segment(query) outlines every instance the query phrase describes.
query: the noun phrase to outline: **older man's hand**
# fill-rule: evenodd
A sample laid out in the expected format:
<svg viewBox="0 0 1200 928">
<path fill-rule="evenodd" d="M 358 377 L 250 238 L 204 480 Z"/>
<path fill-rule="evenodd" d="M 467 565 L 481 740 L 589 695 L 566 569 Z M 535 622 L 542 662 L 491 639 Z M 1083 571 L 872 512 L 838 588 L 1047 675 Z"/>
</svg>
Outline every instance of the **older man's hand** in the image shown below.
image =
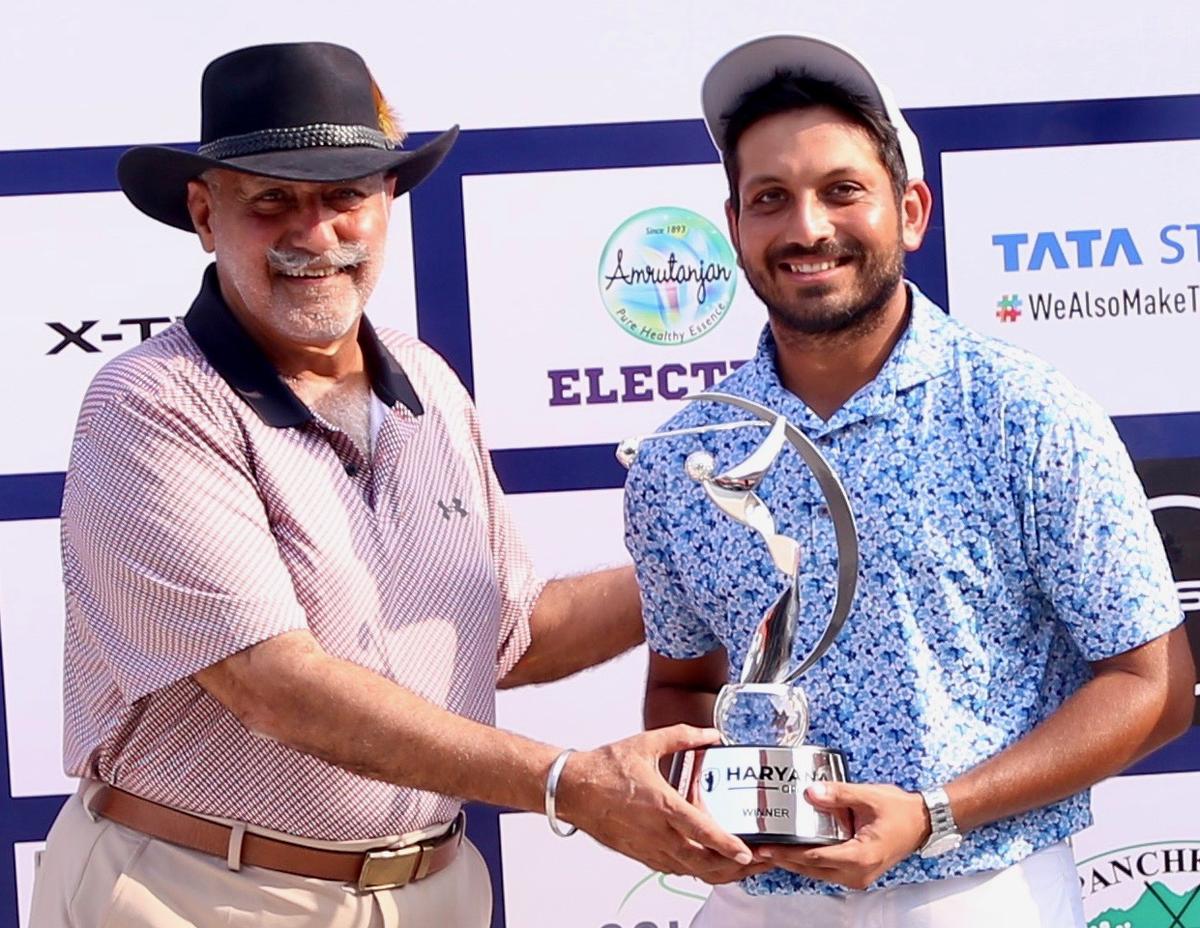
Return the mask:
<svg viewBox="0 0 1200 928">
<path fill-rule="evenodd" d="M 777 845 L 758 848 L 756 859 L 770 861 L 776 866 L 818 880 L 839 884 L 855 890 L 865 890 L 886 871 L 921 847 L 929 834 L 930 826 L 927 810 L 920 794 L 903 790 L 896 786 L 877 784 L 821 783 L 807 788 L 805 796 L 815 807 L 844 815 L 853 814 L 854 836 L 844 843 L 823 847 L 793 847 Z"/>
<path fill-rule="evenodd" d="M 659 758 L 677 751 L 710 745 L 720 740 L 718 732 L 681 724 L 646 732 L 595 750 L 573 753 L 565 763 L 557 796 L 558 816 L 592 835 L 596 840 L 661 872 L 692 875 L 712 884 L 734 881 L 770 868 L 774 864 L 756 860 L 744 842 L 722 830 L 710 816 L 682 799 L 659 772 Z"/>
</svg>

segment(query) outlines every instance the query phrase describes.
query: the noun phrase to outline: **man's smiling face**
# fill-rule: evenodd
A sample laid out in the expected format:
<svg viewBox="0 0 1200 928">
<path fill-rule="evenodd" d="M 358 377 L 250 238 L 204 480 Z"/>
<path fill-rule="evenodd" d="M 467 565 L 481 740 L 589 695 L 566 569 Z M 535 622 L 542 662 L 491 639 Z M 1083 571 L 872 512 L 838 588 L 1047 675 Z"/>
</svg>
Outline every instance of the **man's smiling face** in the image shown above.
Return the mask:
<svg viewBox="0 0 1200 928">
<path fill-rule="evenodd" d="M 324 183 L 286 181 L 217 169 L 188 184 L 188 205 L 205 250 L 215 253 L 222 291 L 236 315 L 258 336 L 297 345 L 322 346 L 346 335 L 358 321 L 382 269 L 393 182 L 382 173 L 355 180 Z"/>
<path fill-rule="evenodd" d="M 906 243 L 895 190 L 877 149 L 866 130 L 832 108 L 818 106 L 771 115 L 749 126 L 737 141 L 739 207 L 729 207 L 730 229 L 749 283 L 768 308 L 775 323 L 798 333 L 840 332 L 868 321 L 897 289 L 902 279 Z"/>
</svg>

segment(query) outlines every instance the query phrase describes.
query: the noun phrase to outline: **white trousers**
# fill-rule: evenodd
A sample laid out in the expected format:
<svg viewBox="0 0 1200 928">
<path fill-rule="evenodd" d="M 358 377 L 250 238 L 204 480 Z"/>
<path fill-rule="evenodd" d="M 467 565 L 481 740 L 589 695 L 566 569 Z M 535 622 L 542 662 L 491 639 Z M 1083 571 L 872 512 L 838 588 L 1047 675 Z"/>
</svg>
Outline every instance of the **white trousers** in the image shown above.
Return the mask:
<svg viewBox="0 0 1200 928">
<path fill-rule="evenodd" d="M 1085 928 L 1075 861 L 1066 842 L 1051 846 L 1006 869 L 941 880 L 831 896 L 808 894 L 751 896 L 735 885 L 716 887 L 693 921 L 692 928 L 911 928 Z"/>
</svg>

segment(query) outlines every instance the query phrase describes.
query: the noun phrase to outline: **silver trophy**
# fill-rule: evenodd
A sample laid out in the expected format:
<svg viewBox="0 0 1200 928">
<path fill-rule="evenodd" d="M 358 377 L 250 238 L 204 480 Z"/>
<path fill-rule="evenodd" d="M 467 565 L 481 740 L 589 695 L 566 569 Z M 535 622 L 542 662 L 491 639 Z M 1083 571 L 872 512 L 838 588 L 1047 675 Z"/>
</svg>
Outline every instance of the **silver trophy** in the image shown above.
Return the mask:
<svg viewBox="0 0 1200 928">
<path fill-rule="evenodd" d="M 629 468 L 642 441 L 747 427 L 768 428 L 765 440 L 746 460 L 716 475 L 713 457 L 703 450 L 692 453 L 685 462 L 687 476 L 702 485 L 709 499 L 726 515 L 760 534 L 775 566 L 790 580 L 786 588 L 761 619 L 748 649 L 738 682 L 722 686 L 714 705 L 714 725 L 721 733 L 723 745 L 680 752 L 673 760 L 670 779 L 684 797 L 708 811 L 722 827 L 751 844 L 829 845 L 849 839 L 853 832 L 846 817 L 815 809 L 804 798 L 804 789 L 814 782 L 847 780 L 845 755 L 835 748 L 804 744 L 809 724 L 808 700 L 797 681 L 825 654 L 845 623 L 857 585 L 858 547 L 853 515 L 841 482 L 812 442 L 782 416 L 745 398 L 719 393 L 699 393 L 688 400 L 729 403 L 757 416 L 758 420 L 668 431 L 621 442 L 616 457 Z M 832 612 L 823 634 L 803 660 L 791 668 L 800 608 L 797 586 L 800 558 L 798 542 L 776 532 L 774 517 L 755 492 L 787 442 L 802 456 L 820 486 L 834 527 L 838 559 L 836 595 Z M 750 732 L 739 741 L 731 732 Z"/>
</svg>

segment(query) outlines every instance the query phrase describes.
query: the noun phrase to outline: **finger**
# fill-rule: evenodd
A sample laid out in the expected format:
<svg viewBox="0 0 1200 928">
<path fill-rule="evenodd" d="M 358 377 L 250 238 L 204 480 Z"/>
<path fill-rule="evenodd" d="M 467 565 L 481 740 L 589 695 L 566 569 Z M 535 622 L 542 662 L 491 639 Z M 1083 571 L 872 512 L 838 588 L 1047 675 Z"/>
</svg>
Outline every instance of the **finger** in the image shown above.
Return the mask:
<svg viewBox="0 0 1200 928">
<path fill-rule="evenodd" d="M 810 785 L 805 791 L 805 798 L 814 807 L 825 810 L 833 810 L 841 808 L 861 809 L 872 808 L 870 787 L 860 784 L 823 782 Z"/>
<path fill-rule="evenodd" d="M 730 864 L 726 861 L 722 866 L 696 875 L 701 880 L 711 885 L 717 885 L 739 881 L 746 878 L 758 875 L 772 869 L 772 865 L 764 863 L 755 864 L 745 867 Z"/>
<path fill-rule="evenodd" d="M 719 743 L 721 739 L 720 733 L 714 728 L 700 728 L 684 724 L 678 724 L 647 733 L 658 756 L 699 747 L 704 747 Z"/>
<path fill-rule="evenodd" d="M 836 868 L 832 865 L 821 863 L 809 856 L 813 849 L 798 847 L 769 847 L 756 849 L 759 857 L 773 865 L 788 869 L 801 868 L 814 871 L 831 871 Z"/>
<path fill-rule="evenodd" d="M 791 858 L 780 858 L 775 861 L 775 865 L 784 870 L 815 880 L 823 882 L 842 882 L 839 878 L 842 872 L 834 868 L 812 866 Z"/>
<path fill-rule="evenodd" d="M 653 870 L 669 874 L 686 874 L 694 871 L 698 864 L 692 851 L 678 841 L 679 835 L 664 823 L 661 830 L 656 829 L 653 835 L 643 836 L 643 840 L 635 844 L 629 844 L 629 836 L 625 836 L 625 840 L 614 842 L 610 845 L 618 852 L 637 859 Z M 702 856 L 707 854 L 712 860 L 725 861 L 720 856 L 701 848 L 698 853 Z M 706 861 L 703 866 L 712 865 Z"/>
<path fill-rule="evenodd" d="M 691 874 L 711 884 L 729 882 L 767 871 L 773 867 L 772 863 L 756 859 L 747 865 L 738 864 L 688 839 L 684 839 L 687 851 L 679 856 L 686 863 Z"/>
<path fill-rule="evenodd" d="M 726 873 L 741 872 L 747 868 L 689 839 L 682 839 L 679 843 L 663 849 L 664 856 L 669 856 L 676 872 L 691 875 L 706 880 Z M 672 832 L 673 839 L 679 840 L 681 836 Z"/>
<path fill-rule="evenodd" d="M 805 852 L 798 859 L 807 866 L 837 869 L 853 867 L 857 868 L 869 865 L 872 852 L 859 842 L 849 841 L 839 845 L 823 848 L 815 848 Z"/>
<path fill-rule="evenodd" d="M 712 817 L 689 804 L 673 793 L 668 793 L 669 824 L 680 835 L 742 865 L 748 865 L 753 861 L 753 855 L 748 847 L 742 840 L 720 828 Z"/>
</svg>

